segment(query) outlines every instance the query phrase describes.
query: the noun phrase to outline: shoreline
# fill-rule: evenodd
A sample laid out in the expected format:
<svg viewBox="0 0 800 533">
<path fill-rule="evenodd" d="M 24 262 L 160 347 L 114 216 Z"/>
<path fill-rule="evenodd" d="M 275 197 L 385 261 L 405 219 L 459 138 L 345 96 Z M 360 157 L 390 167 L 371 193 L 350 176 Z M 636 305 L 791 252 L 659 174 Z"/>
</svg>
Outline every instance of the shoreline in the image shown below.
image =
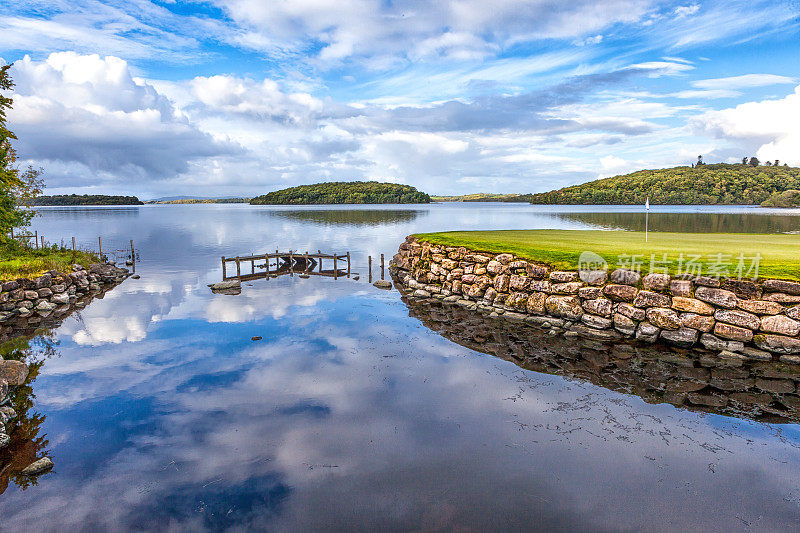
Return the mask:
<svg viewBox="0 0 800 533">
<path fill-rule="evenodd" d="M 769 278 L 758 282 L 704 277 L 680 278 L 664 274 L 641 275 L 637 272 L 622 269 L 582 271 L 552 270 L 546 266 L 505 253 L 482 253 L 460 247 L 431 244 L 409 235 L 391 262 L 398 284 L 411 298 L 440 300 L 465 307 L 469 310 L 487 312 L 490 318 L 502 317 L 541 326 L 552 336 L 578 337 L 603 342 L 629 340 L 650 344 L 667 344 L 683 348 L 701 348 L 716 353 L 717 357 L 741 364 L 745 360 L 776 361 L 790 365 L 800 364 L 800 283 Z"/>
</svg>

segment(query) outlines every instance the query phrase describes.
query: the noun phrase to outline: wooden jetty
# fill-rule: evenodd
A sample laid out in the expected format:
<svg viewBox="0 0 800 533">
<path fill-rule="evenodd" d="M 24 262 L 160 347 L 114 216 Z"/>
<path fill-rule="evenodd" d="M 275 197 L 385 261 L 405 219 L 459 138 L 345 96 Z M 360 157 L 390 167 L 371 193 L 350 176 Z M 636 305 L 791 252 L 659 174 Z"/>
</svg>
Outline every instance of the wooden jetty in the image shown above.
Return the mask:
<svg viewBox="0 0 800 533">
<path fill-rule="evenodd" d="M 267 253 L 259 255 L 228 257 L 222 256 L 222 281 L 238 279 L 242 281 L 264 279 L 284 275 L 311 275 L 337 278 L 342 277 L 350 277 L 351 273 L 350 251 L 343 254 L 325 254 L 318 250 L 317 253 L 280 252 L 276 249 L 275 253 Z M 230 276 L 228 270 L 233 262 L 233 270 Z M 248 264 L 250 272 L 243 272 L 243 264 L 246 271 Z M 323 265 L 327 260 L 329 267 L 324 269 Z"/>
</svg>

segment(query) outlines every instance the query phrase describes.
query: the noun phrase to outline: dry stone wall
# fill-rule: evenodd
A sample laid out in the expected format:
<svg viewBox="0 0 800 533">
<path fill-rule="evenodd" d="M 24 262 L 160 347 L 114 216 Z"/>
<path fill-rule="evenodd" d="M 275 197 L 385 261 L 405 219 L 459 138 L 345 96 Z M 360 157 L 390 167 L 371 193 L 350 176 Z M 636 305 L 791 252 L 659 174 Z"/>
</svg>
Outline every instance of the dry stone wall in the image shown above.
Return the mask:
<svg viewBox="0 0 800 533">
<path fill-rule="evenodd" d="M 755 281 L 701 277 L 675 277 L 659 273 L 642 274 L 630 270 L 558 271 L 507 253 L 497 254 L 478 252 L 464 248 L 433 245 L 409 236 L 391 261 L 396 276 L 412 297 L 441 299 L 477 309 L 490 310 L 493 315 L 532 322 L 548 328 L 551 335 L 577 336 L 600 341 L 632 339 L 647 343 L 662 342 L 681 347 L 702 347 L 732 359 L 775 360 L 791 364 L 800 364 L 800 282 L 772 279 Z"/>
</svg>

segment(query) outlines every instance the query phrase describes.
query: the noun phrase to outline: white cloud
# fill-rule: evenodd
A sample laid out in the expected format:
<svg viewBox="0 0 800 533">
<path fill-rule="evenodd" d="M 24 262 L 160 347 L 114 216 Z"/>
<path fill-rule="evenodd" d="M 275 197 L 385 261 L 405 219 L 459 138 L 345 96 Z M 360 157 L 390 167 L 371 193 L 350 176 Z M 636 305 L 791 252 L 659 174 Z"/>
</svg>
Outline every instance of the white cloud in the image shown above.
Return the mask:
<svg viewBox="0 0 800 533">
<path fill-rule="evenodd" d="M 191 162 L 199 159 L 236 153 L 239 148 L 228 142 L 219 142 L 193 125 L 150 85 L 134 80 L 126 61 L 112 56 L 80 55 L 72 52 L 53 53 L 44 61 L 35 61 L 27 56 L 15 63 L 12 72 L 16 85 L 13 108 L 9 114 L 9 122 L 20 139 L 18 146 L 21 157 L 41 162 L 51 170 L 48 178 L 51 184 L 59 185 L 59 176 L 52 173 L 53 168 L 77 165 L 89 185 L 108 179 L 126 178 L 142 181 L 169 179 L 188 171 Z M 74 181 L 77 176 L 62 176 Z"/>
<path fill-rule="evenodd" d="M 749 146 L 757 147 L 756 155 L 761 159 L 768 160 L 778 159 L 794 165 L 800 165 L 800 85 L 793 93 L 781 99 L 745 103 L 732 108 L 716 111 L 710 111 L 699 117 L 695 123 L 699 128 L 717 135 L 742 140 Z"/>
<path fill-rule="evenodd" d="M 702 89 L 717 90 L 732 90 L 745 88 L 761 87 L 782 84 L 787 84 L 796 83 L 796 79 L 785 76 L 769 74 L 746 74 L 746 75 L 700 80 L 692 82 L 692 86 Z"/>
</svg>

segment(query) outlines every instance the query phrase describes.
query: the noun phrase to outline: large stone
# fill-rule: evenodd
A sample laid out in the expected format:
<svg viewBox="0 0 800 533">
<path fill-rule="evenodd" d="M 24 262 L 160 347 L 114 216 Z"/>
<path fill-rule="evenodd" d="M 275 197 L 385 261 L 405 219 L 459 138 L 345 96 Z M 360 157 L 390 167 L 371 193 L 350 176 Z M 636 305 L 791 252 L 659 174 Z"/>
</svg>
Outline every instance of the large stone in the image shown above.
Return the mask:
<svg viewBox="0 0 800 533">
<path fill-rule="evenodd" d="M 672 308 L 678 311 L 698 314 L 703 315 L 712 315 L 714 312 L 714 307 L 697 299 L 679 296 L 673 296 L 672 301 Z"/>
<path fill-rule="evenodd" d="M 465 261 L 473 263 L 487 263 L 490 261 L 491 257 L 481 254 L 476 254 L 472 253 L 470 254 L 466 254 L 464 258 Z"/>
<path fill-rule="evenodd" d="M 48 298 L 52 296 L 53 295 L 53 291 L 48 287 L 44 287 L 44 288 L 37 289 L 37 293 L 40 298 Z"/>
<path fill-rule="evenodd" d="M 800 353 L 800 339 L 774 334 L 756 334 L 753 339 L 757 347 L 770 352 L 781 354 L 789 354 Z"/>
<path fill-rule="evenodd" d="M 677 314 L 673 309 L 655 307 L 653 308 L 649 308 L 646 313 L 647 320 L 656 327 L 667 330 L 678 330 L 681 326 L 681 321 Z"/>
<path fill-rule="evenodd" d="M 482 276 L 477 276 L 474 282 L 474 286 L 478 288 L 478 289 L 482 291 L 493 285 L 492 284 L 492 279 L 487 275 L 480 275 Z M 495 283 L 495 287 L 499 292 L 503 292 L 497 287 Z M 505 277 L 508 278 L 508 276 Z"/>
<path fill-rule="evenodd" d="M 567 318 L 573 320 L 579 319 L 583 314 L 583 308 L 581 307 L 580 300 L 577 296 L 549 296 L 546 300 L 546 308 L 548 313 L 555 316 Z"/>
<path fill-rule="evenodd" d="M 710 333 L 703 333 L 700 338 L 700 343 L 706 348 L 710 350 L 720 351 L 724 350 L 733 351 L 741 351 L 744 347 L 743 342 L 722 339 Z"/>
<path fill-rule="evenodd" d="M 611 283 L 636 286 L 642 278 L 639 272 L 626 269 L 615 269 L 610 276 Z"/>
<path fill-rule="evenodd" d="M 492 275 L 497 275 L 507 270 L 505 266 L 497 260 L 492 260 L 487 263 L 486 268 L 487 272 Z"/>
<path fill-rule="evenodd" d="M 764 315 L 773 315 L 781 313 L 783 310 L 783 306 L 775 302 L 762 300 L 740 299 L 737 304 L 740 309 L 752 313 Z"/>
<path fill-rule="evenodd" d="M 552 285 L 549 281 L 543 280 L 532 280 L 529 285 L 529 289 L 532 291 L 550 293 L 552 292 Z"/>
<path fill-rule="evenodd" d="M 526 271 L 528 264 L 526 261 L 517 260 L 509 263 L 508 266 L 509 269 L 514 272 L 522 271 Z"/>
<path fill-rule="evenodd" d="M 527 276 L 511 275 L 509 285 L 509 289 L 513 291 L 527 291 L 530 280 Z"/>
<path fill-rule="evenodd" d="M 721 280 L 717 277 L 702 276 L 698 276 L 693 279 L 695 285 L 714 288 L 719 288 L 721 285 Z"/>
<path fill-rule="evenodd" d="M 526 268 L 526 272 L 528 276 L 534 279 L 542 279 L 548 275 L 549 269 L 541 265 L 534 264 L 528 263 Z"/>
<path fill-rule="evenodd" d="M 661 338 L 673 344 L 684 347 L 689 347 L 693 345 L 697 342 L 699 333 L 696 329 L 682 327 L 676 330 L 662 330 L 660 334 Z"/>
<path fill-rule="evenodd" d="M 614 313 L 613 318 L 614 328 L 621 333 L 627 336 L 630 336 L 634 334 L 636 330 L 636 323 L 630 318 L 626 316 L 619 313 Z"/>
<path fill-rule="evenodd" d="M 11 386 L 18 386 L 24 383 L 28 375 L 29 370 L 27 364 L 14 360 L 0 360 L 0 379 L 4 380 Z"/>
<path fill-rule="evenodd" d="M 800 303 L 800 295 L 791 295 L 784 293 L 769 293 L 764 295 L 762 299 L 768 301 L 776 302 L 786 304 L 791 304 Z"/>
<path fill-rule="evenodd" d="M 657 340 L 661 330 L 648 322 L 640 322 L 636 331 L 636 339 L 646 342 L 652 343 Z"/>
<path fill-rule="evenodd" d="M 525 293 L 518 292 L 514 292 L 509 295 L 506 299 L 505 304 L 508 307 L 518 310 L 525 311 L 529 295 Z"/>
<path fill-rule="evenodd" d="M 714 315 L 716 320 L 737 326 L 753 330 L 757 330 L 759 328 L 761 321 L 756 315 L 749 313 L 745 311 L 729 309 L 725 309 L 723 310 L 717 310 Z"/>
<path fill-rule="evenodd" d="M 574 271 L 554 271 L 550 273 L 549 278 L 551 282 L 556 283 L 562 283 L 573 282 L 578 281 L 579 277 L 578 272 Z"/>
<path fill-rule="evenodd" d="M 51 286 L 52 280 L 52 276 L 49 274 L 44 274 L 35 280 L 35 285 L 36 289 L 46 288 Z"/>
<path fill-rule="evenodd" d="M 762 288 L 756 282 L 745 280 L 727 279 L 722 284 L 722 288 L 734 292 L 740 299 L 760 299 L 763 292 Z"/>
<path fill-rule="evenodd" d="M 640 321 L 645 320 L 646 316 L 644 309 L 637 308 L 632 305 L 628 303 L 618 303 L 616 310 L 619 314 L 621 314 L 636 321 Z"/>
<path fill-rule="evenodd" d="M 608 274 L 607 270 L 581 270 L 579 274 L 580 275 L 580 279 L 590 285 L 597 286 L 603 285 L 608 279 Z"/>
<path fill-rule="evenodd" d="M 650 273 L 642 278 L 643 287 L 648 290 L 659 291 L 669 289 L 671 278 L 668 274 L 660 273 Z"/>
<path fill-rule="evenodd" d="M 743 342 L 747 342 L 753 339 L 753 332 L 752 330 L 728 324 L 717 322 L 714 328 L 714 334 L 725 339 Z"/>
<path fill-rule="evenodd" d="M 678 280 L 674 279 L 670 281 L 670 291 L 673 296 L 690 297 L 691 295 L 693 285 L 690 280 Z"/>
<path fill-rule="evenodd" d="M 486 301 L 490 303 L 494 302 L 498 295 L 497 291 L 495 290 L 491 287 L 487 288 L 483 296 Z"/>
<path fill-rule="evenodd" d="M 531 294 L 528 298 L 526 306 L 527 312 L 533 314 L 545 314 L 546 310 L 546 306 L 547 294 L 542 292 L 536 292 Z"/>
<path fill-rule="evenodd" d="M 792 295 L 800 295 L 800 283 L 796 282 L 782 280 L 768 279 L 762 283 L 764 290 L 775 292 L 780 292 Z"/>
<path fill-rule="evenodd" d="M 506 274 L 501 274 L 494 278 L 494 288 L 499 292 L 504 292 L 508 291 L 510 280 L 510 276 Z"/>
<path fill-rule="evenodd" d="M 795 320 L 800 320 L 800 306 L 795 306 L 788 309 L 786 309 L 786 316 Z"/>
<path fill-rule="evenodd" d="M 695 289 L 695 297 L 706 302 L 722 307 L 729 308 L 735 308 L 738 302 L 738 297 L 732 292 L 724 289 L 704 287 L 702 286 Z"/>
<path fill-rule="evenodd" d="M 504 253 L 496 256 L 495 259 L 504 265 L 508 265 L 512 260 L 513 262 L 514 257 L 512 254 Z"/>
<path fill-rule="evenodd" d="M 225 281 L 212 284 L 209 285 L 212 291 L 217 291 L 235 289 L 241 289 L 241 281 L 237 279 L 238 280 Z"/>
<path fill-rule="evenodd" d="M 607 329 L 611 327 L 613 323 L 612 319 L 591 314 L 586 313 L 581 316 L 581 321 L 588 326 L 597 329 Z"/>
<path fill-rule="evenodd" d="M 449 259 L 443 259 L 441 263 L 441 267 L 446 270 L 450 271 L 454 269 L 459 265 L 456 261 Z"/>
<path fill-rule="evenodd" d="M 9 292 L 14 291 L 20 288 L 19 283 L 16 281 L 8 281 L 3 283 L 2 284 L 2 291 L 5 292 Z"/>
<path fill-rule="evenodd" d="M 590 300 L 585 300 L 583 303 L 583 308 L 588 312 L 597 315 L 607 317 L 611 315 L 613 306 L 612 302 L 610 300 L 603 298 L 598 298 Z"/>
<path fill-rule="evenodd" d="M 791 337 L 797 336 L 800 331 L 800 323 L 786 316 L 779 315 L 778 315 L 764 317 L 761 321 L 761 330 L 768 333 L 773 333 L 790 336 Z"/>
<path fill-rule="evenodd" d="M 29 465 L 21 471 L 21 474 L 27 476 L 32 476 L 39 475 L 53 468 L 54 464 L 51 459 L 47 457 L 43 457 Z"/>
<path fill-rule="evenodd" d="M 655 307 L 669 307 L 671 304 L 671 299 L 669 296 L 647 290 L 640 290 L 633 301 L 634 306 L 642 308 Z"/>
<path fill-rule="evenodd" d="M 578 290 L 578 294 L 580 298 L 585 299 L 595 299 L 601 296 L 602 292 L 602 287 L 597 287 L 591 286 L 593 287 L 582 287 Z"/>
<path fill-rule="evenodd" d="M 65 292 L 60 293 L 56 294 L 51 298 L 51 302 L 55 304 L 60 305 L 68 304 L 69 302 L 69 295 Z"/>
<path fill-rule="evenodd" d="M 583 282 L 577 281 L 575 282 L 556 283 L 552 284 L 552 292 L 555 294 L 577 294 L 579 289 L 583 286 Z"/>
<path fill-rule="evenodd" d="M 39 312 L 51 312 L 58 306 L 45 300 L 41 300 L 35 307 L 35 310 Z"/>
<path fill-rule="evenodd" d="M 795 393 L 796 389 L 794 382 L 787 380 L 772 379 L 756 378 L 755 383 L 755 387 L 763 391 L 778 394 L 791 394 Z"/>
<path fill-rule="evenodd" d="M 609 284 L 604 287 L 603 291 L 606 296 L 615 301 L 629 301 L 627 302 L 633 301 L 638 291 L 635 287 L 629 285 L 619 284 Z"/>
<path fill-rule="evenodd" d="M 685 313 L 680 316 L 682 326 L 694 329 L 703 332 L 708 332 L 713 329 L 715 322 L 714 317 L 692 313 Z"/>
<path fill-rule="evenodd" d="M 35 300 L 39 299 L 39 296 L 37 291 L 31 290 L 27 290 L 25 291 L 24 292 L 24 298 L 27 300 Z"/>
</svg>

